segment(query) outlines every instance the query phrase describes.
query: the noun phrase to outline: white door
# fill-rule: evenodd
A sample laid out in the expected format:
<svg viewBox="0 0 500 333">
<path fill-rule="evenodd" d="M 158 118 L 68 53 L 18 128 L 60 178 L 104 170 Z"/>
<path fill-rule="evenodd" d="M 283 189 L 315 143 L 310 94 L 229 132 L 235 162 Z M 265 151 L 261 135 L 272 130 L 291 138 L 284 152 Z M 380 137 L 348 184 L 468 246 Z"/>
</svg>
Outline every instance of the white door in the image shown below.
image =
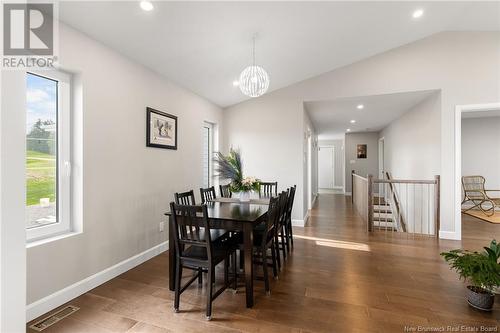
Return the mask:
<svg viewBox="0 0 500 333">
<path fill-rule="evenodd" d="M 318 154 L 318 187 L 325 189 L 330 189 L 334 188 L 334 147 L 320 147 Z"/>
</svg>

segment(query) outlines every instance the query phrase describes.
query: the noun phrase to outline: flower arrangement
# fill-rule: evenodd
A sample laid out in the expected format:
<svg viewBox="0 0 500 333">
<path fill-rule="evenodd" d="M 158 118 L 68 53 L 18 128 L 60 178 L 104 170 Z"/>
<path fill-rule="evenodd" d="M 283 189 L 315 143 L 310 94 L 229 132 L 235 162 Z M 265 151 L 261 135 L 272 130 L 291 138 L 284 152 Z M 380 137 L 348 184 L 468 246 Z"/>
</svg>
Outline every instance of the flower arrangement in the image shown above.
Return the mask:
<svg viewBox="0 0 500 333">
<path fill-rule="evenodd" d="M 230 180 L 230 191 L 234 193 L 237 192 L 241 192 L 260 191 L 260 180 L 254 177 L 243 177 L 243 167 L 240 150 L 231 148 L 229 154 L 226 156 L 219 152 L 216 155 L 215 160 L 216 166 L 215 170 L 221 179 Z"/>
</svg>

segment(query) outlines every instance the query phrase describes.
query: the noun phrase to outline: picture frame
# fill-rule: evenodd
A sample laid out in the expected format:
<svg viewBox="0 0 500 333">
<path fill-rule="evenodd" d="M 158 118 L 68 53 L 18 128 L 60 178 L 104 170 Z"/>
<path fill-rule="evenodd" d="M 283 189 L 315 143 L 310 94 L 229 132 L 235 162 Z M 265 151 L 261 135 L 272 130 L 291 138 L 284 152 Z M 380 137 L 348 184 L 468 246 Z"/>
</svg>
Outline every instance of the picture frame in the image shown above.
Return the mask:
<svg viewBox="0 0 500 333">
<path fill-rule="evenodd" d="M 177 116 L 172 115 L 149 107 L 146 107 L 146 146 L 150 147 L 166 149 L 177 150 L 178 143 L 177 140 L 178 120 Z"/>
<path fill-rule="evenodd" d="M 358 144 L 357 147 L 357 158 L 360 159 L 366 159 L 367 157 L 367 144 Z"/>
</svg>

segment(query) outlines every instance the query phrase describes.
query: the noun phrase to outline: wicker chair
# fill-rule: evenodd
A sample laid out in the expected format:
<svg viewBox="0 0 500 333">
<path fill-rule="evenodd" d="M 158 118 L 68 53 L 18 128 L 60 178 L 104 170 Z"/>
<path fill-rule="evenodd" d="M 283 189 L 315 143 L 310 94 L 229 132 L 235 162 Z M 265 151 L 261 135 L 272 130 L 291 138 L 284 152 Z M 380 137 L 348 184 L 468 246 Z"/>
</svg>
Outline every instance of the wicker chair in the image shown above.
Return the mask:
<svg viewBox="0 0 500 333">
<path fill-rule="evenodd" d="M 462 212 L 466 212 L 472 209 L 478 208 L 487 216 L 492 216 L 495 212 L 495 206 L 500 206 L 500 198 L 496 198 L 488 196 L 488 192 L 500 192 L 500 190 L 485 190 L 485 178 L 481 176 L 462 176 L 462 185 L 464 194 L 464 198 L 462 202 L 462 205 L 467 202 L 471 202 L 473 206 L 462 210 Z"/>
</svg>

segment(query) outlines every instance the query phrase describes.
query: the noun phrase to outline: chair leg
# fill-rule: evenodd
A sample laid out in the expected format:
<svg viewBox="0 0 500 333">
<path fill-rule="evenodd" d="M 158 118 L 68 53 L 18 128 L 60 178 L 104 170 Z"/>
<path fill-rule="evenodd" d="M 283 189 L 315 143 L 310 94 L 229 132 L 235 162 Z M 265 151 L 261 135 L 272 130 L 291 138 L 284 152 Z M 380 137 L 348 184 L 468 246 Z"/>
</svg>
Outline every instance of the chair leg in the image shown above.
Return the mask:
<svg viewBox="0 0 500 333">
<path fill-rule="evenodd" d="M 207 298 L 206 315 L 206 319 L 211 321 L 212 305 L 213 283 L 213 272 L 215 268 L 212 264 L 208 270 L 207 279 Z"/>
<path fill-rule="evenodd" d="M 276 255 L 277 263 L 278 270 L 281 270 L 281 262 L 279 250 L 279 243 L 277 233 L 274 238 L 275 247 L 275 251 Z"/>
<path fill-rule="evenodd" d="M 284 228 L 285 233 L 286 249 L 287 253 L 291 252 L 290 251 L 289 233 L 289 231 L 288 225 L 285 221 Z"/>
<path fill-rule="evenodd" d="M 236 250 L 233 254 L 233 271 L 234 275 L 233 286 L 234 291 L 236 292 L 237 288 L 237 280 L 238 276 L 237 269 L 237 259 Z"/>
<path fill-rule="evenodd" d="M 226 257 L 224 260 L 224 283 L 225 287 L 227 287 L 229 283 L 228 284 L 229 278 L 228 279 L 229 273 L 229 257 Z"/>
<path fill-rule="evenodd" d="M 262 263 L 264 279 L 265 289 L 267 295 L 270 295 L 270 290 L 268 273 L 267 260 L 267 252 L 265 248 L 261 250 L 262 254 Z"/>
<path fill-rule="evenodd" d="M 239 266 L 240 270 L 243 270 L 244 266 L 244 255 L 243 250 L 240 249 L 239 252 L 239 259 L 240 257 Z"/>
<path fill-rule="evenodd" d="M 198 272 L 198 285 L 201 286 L 203 282 L 203 273 L 202 269 L 199 269 Z"/>
<path fill-rule="evenodd" d="M 177 258 L 176 268 L 175 285 L 175 291 L 174 308 L 174 312 L 179 312 L 180 294 L 181 289 L 182 269 L 182 265 L 181 267 L 180 262 Z"/>
<path fill-rule="evenodd" d="M 292 249 L 293 249 L 294 245 L 293 236 L 293 227 L 291 222 L 291 218 L 288 222 L 289 228 L 289 233 L 290 241 Z"/>
<path fill-rule="evenodd" d="M 280 235 L 282 246 L 283 258 L 285 262 L 286 259 L 286 246 L 284 234 L 284 230 L 283 232 L 284 227 L 282 225 L 281 229 L 281 233 Z"/>
<path fill-rule="evenodd" d="M 274 241 L 272 241 L 271 246 L 272 265 L 273 271 L 273 277 L 276 279 L 278 279 L 277 266 L 276 255 L 275 250 L 275 246 Z"/>
</svg>

